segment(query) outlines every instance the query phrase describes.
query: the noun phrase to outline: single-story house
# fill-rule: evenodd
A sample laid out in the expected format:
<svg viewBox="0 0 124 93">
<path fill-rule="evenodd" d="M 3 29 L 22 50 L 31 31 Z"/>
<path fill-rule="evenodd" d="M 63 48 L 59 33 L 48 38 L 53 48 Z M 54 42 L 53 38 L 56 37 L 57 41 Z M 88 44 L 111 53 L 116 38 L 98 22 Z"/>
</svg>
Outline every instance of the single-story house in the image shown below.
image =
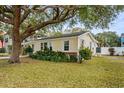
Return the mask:
<svg viewBox="0 0 124 93">
<path fill-rule="evenodd" d="M 63 34 L 59 36 L 52 36 L 48 37 L 40 38 L 36 40 L 30 40 L 27 42 L 23 42 L 22 45 L 24 46 L 31 45 L 34 50 L 34 52 L 41 50 L 47 47 L 47 48 L 51 48 L 54 51 L 59 51 L 64 52 L 70 54 L 74 54 L 78 55 L 79 54 L 79 50 L 81 46 L 88 47 L 93 53 L 94 56 L 96 53 L 96 49 L 98 41 L 96 40 L 90 32 L 84 31 L 80 31 L 82 32 L 76 32 L 65 34 Z"/>
</svg>

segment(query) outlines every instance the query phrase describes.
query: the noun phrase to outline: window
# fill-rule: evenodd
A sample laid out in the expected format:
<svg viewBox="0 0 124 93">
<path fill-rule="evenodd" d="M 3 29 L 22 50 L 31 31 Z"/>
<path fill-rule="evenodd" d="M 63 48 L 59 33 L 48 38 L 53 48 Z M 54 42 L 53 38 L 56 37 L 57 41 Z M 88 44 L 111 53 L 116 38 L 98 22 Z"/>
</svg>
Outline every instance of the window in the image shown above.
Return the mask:
<svg viewBox="0 0 124 93">
<path fill-rule="evenodd" d="M 43 50 L 45 50 L 49 47 L 47 47 L 47 42 L 43 43 L 41 43 L 41 50 L 45 49 Z"/>
<path fill-rule="evenodd" d="M 44 49 L 45 51 L 48 47 L 47 46 L 47 42 L 45 42 L 44 45 Z"/>
<path fill-rule="evenodd" d="M 69 41 L 64 41 L 64 51 L 68 51 L 69 49 Z"/>
<path fill-rule="evenodd" d="M 5 38 L 5 42 L 8 43 L 8 38 Z"/>
<path fill-rule="evenodd" d="M 84 40 L 82 40 L 81 45 L 83 48 L 84 46 Z"/>
<path fill-rule="evenodd" d="M 41 50 L 43 50 L 43 43 L 41 43 Z"/>
<path fill-rule="evenodd" d="M 52 50 L 52 45 L 50 41 L 49 45 L 49 49 Z"/>
<path fill-rule="evenodd" d="M 99 47 L 96 48 L 96 53 L 101 53 L 101 48 Z"/>
<path fill-rule="evenodd" d="M 34 51 L 34 44 L 32 44 L 32 48 Z"/>
<path fill-rule="evenodd" d="M 90 42 L 90 51 L 92 48 L 92 42 Z"/>
</svg>

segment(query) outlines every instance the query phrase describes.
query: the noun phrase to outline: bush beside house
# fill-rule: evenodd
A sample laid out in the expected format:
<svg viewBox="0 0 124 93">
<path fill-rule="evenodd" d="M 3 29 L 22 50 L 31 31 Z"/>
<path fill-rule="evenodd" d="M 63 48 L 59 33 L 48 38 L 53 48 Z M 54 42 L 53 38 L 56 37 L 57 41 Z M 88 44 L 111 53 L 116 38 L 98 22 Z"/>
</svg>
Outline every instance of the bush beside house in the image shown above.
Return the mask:
<svg viewBox="0 0 124 93">
<path fill-rule="evenodd" d="M 24 48 L 24 54 L 27 54 L 32 55 L 33 52 L 33 48 L 29 45 L 28 47 Z"/>
<path fill-rule="evenodd" d="M 31 55 L 30 56 L 30 57 L 35 59 L 48 61 L 59 62 L 77 62 L 77 56 L 72 55 L 68 55 L 65 53 L 57 51 L 56 53 L 56 51 L 52 51 L 48 49 L 46 49 L 48 50 L 38 51 L 35 53 Z"/>
<path fill-rule="evenodd" d="M 80 48 L 79 52 L 80 56 L 80 62 L 82 62 L 82 60 L 87 60 L 91 59 L 92 53 L 92 51 L 88 48 L 82 48 L 84 47 Z"/>
<path fill-rule="evenodd" d="M 49 49 L 45 50 L 47 49 L 39 51 L 38 51 L 31 55 L 29 56 L 34 59 L 49 61 L 58 62 L 77 62 L 78 60 L 77 55 L 70 55 L 63 52 L 58 52 L 60 51 L 55 52 L 57 51 L 53 51 Z M 91 59 L 92 53 L 90 49 L 88 48 L 83 48 L 81 49 L 80 49 L 79 53 L 80 55 L 80 60 L 81 58 L 80 62 L 82 59 L 87 60 Z"/>
</svg>

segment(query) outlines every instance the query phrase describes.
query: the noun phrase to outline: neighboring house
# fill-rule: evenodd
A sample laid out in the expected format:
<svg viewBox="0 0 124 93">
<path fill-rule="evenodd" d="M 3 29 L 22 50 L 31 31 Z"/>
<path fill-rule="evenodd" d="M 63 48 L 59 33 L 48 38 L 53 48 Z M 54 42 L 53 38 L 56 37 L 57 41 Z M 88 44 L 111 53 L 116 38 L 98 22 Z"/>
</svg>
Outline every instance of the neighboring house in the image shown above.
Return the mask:
<svg viewBox="0 0 124 93">
<path fill-rule="evenodd" d="M 124 33 L 122 33 L 121 36 L 121 47 L 124 47 Z"/>
<path fill-rule="evenodd" d="M 9 49 L 11 45 L 12 47 L 12 38 L 7 34 L 4 35 L 4 40 L 5 44 L 4 44 L 6 51 L 6 52 L 10 52 Z"/>
<path fill-rule="evenodd" d="M 76 32 L 72 33 L 64 34 L 60 36 L 54 36 L 46 37 L 42 37 L 34 35 L 30 37 L 23 41 L 22 45 L 23 47 L 27 47 L 28 45 L 32 46 L 32 47 L 34 50 L 34 52 L 41 50 L 47 47 L 48 48 L 52 48 L 53 51 L 59 51 L 64 52 L 70 54 L 79 55 L 79 50 L 81 46 L 86 47 L 88 47 L 93 53 L 94 56 L 96 54 L 96 50 L 97 44 L 98 43 L 90 32 L 82 31 L 80 32 Z M 9 36 L 9 35 L 6 34 L 5 37 L 5 47 L 7 51 L 8 52 L 9 52 L 8 47 L 9 46 L 13 45 L 12 44 L 12 40 Z"/>
</svg>

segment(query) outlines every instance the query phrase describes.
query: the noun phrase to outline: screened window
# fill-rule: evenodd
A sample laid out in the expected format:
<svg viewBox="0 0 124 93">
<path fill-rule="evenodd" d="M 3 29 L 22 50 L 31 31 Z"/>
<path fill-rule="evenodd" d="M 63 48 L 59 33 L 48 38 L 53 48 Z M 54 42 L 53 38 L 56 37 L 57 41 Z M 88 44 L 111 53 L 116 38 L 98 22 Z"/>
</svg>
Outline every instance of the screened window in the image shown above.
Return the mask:
<svg viewBox="0 0 124 93">
<path fill-rule="evenodd" d="M 47 42 L 46 43 L 45 41 L 44 46 L 45 51 L 48 47 L 47 46 Z"/>
<path fill-rule="evenodd" d="M 34 51 L 34 44 L 32 44 L 32 48 Z"/>
<path fill-rule="evenodd" d="M 64 51 L 68 51 L 69 49 L 69 41 L 64 41 Z"/>
<path fill-rule="evenodd" d="M 96 48 L 96 53 L 101 53 L 101 48 L 99 47 Z"/>
<path fill-rule="evenodd" d="M 8 38 L 5 38 L 5 42 L 7 43 L 8 42 Z"/>
<path fill-rule="evenodd" d="M 50 41 L 49 44 L 49 49 L 52 50 L 52 45 Z"/>
<path fill-rule="evenodd" d="M 41 43 L 41 50 L 43 50 L 43 43 Z"/>
<path fill-rule="evenodd" d="M 82 40 L 81 45 L 83 48 L 84 46 L 84 40 Z"/>
<path fill-rule="evenodd" d="M 90 49 L 92 49 L 92 42 L 90 42 Z"/>
</svg>

